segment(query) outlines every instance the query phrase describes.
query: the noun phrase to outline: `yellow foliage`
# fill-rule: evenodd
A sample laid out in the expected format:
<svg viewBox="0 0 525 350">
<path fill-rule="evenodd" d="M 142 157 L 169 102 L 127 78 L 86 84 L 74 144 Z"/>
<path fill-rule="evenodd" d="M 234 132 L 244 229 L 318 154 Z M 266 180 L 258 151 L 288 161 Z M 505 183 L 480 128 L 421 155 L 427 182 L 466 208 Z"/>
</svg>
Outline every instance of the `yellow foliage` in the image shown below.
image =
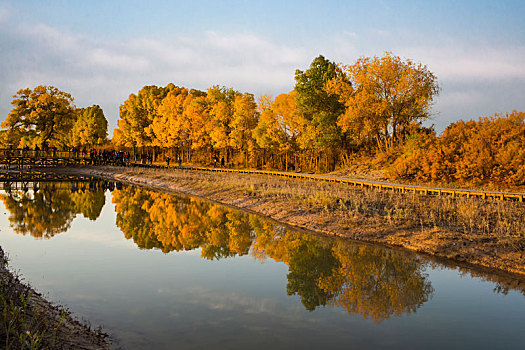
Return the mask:
<svg viewBox="0 0 525 350">
<path fill-rule="evenodd" d="M 335 78 L 326 85 L 330 92 L 340 96 L 340 101 L 346 105 L 345 113 L 340 116 L 338 123 L 343 131 L 350 131 L 354 136 L 364 141 L 368 139 L 374 139 L 380 149 L 389 150 L 406 135 L 406 130 L 411 123 L 420 121 L 429 117 L 432 101 L 439 91 L 436 77 L 423 64 L 417 64 L 410 60 L 404 60 L 387 52 L 383 57 L 361 58 L 352 65 L 342 65 L 341 69 L 346 73 L 346 79 Z"/>
<path fill-rule="evenodd" d="M 503 115 L 498 113 L 491 117 L 481 118 L 477 121 L 471 120 L 466 122 L 462 121 L 450 125 L 440 136 L 420 134 L 408 139 L 401 155 L 394 164 L 393 173 L 400 178 L 412 178 L 435 181 L 453 181 L 475 183 L 490 182 L 516 186 L 525 184 L 525 113 L 516 111 Z"/>
</svg>

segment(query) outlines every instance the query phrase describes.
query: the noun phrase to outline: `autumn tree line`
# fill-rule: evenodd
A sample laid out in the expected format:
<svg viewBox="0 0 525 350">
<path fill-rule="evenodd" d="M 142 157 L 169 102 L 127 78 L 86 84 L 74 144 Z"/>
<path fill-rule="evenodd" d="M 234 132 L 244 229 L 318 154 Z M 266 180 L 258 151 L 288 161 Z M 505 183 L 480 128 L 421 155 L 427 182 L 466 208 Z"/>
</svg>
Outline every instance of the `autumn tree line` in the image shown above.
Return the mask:
<svg viewBox="0 0 525 350">
<path fill-rule="evenodd" d="M 363 57 L 350 65 L 336 64 L 321 56 L 314 59 L 308 69 L 295 71 L 295 90 L 275 97 L 264 95 L 257 98 L 252 94 L 225 87 L 214 86 L 204 91 L 169 84 L 165 87 L 145 86 L 136 94 L 132 94 L 120 107 L 120 118 L 110 144 L 107 140 L 107 122 L 100 107 L 75 108 L 71 96 L 52 87 L 39 86 L 33 90 L 20 90 L 14 97 L 13 108 L 2 125 L 0 140 L 3 146 L 12 145 L 19 147 L 44 143 L 58 147 L 89 147 L 106 145 L 140 155 L 148 155 L 158 162 L 179 157 L 186 163 L 211 164 L 213 159 L 224 158 L 227 165 L 285 170 L 327 172 L 361 162 L 384 168 L 391 178 L 438 182 L 453 181 L 468 183 L 489 182 L 514 186 L 525 184 L 525 114 L 518 111 L 452 124 L 439 135 L 432 129 L 421 124 L 431 116 L 431 108 L 440 91 L 436 76 L 424 65 L 387 53 L 383 56 Z"/>
<path fill-rule="evenodd" d="M 437 79 L 425 66 L 388 54 L 383 57 L 361 58 L 352 66 L 337 65 L 322 56 L 316 57 L 306 71 L 297 70 L 295 74 L 296 85 L 292 92 L 275 97 L 265 96 L 255 99 L 254 95 L 216 86 L 205 91 L 191 90 L 170 84 L 165 87 L 147 86 L 129 97 L 120 108 L 120 119 L 112 141 L 116 145 L 131 148 L 149 148 L 156 154 L 169 152 L 183 154 L 187 162 L 205 161 L 218 154 L 234 165 L 275 168 L 286 170 L 293 169 L 327 171 L 346 165 L 354 152 L 375 150 L 390 151 L 413 130 L 421 128 L 420 123 L 429 117 L 431 104 L 438 91 Z"/>
</svg>

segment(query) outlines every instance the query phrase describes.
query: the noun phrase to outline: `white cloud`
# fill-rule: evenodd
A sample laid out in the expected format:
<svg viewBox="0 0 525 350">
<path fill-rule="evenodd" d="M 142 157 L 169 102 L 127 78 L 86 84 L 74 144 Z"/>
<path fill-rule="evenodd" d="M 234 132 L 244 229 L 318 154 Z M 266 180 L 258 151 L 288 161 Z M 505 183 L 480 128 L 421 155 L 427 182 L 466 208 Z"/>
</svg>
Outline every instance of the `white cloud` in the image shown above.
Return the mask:
<svg viewBox="0 0 525 350">
<path fill-rule="evenodd" d="M 118 70 L 128 72 L 146 71 L 146 70 L 150 69 L 150 62 L 145 58 L 127 54 L 122 54 L 106 48 L 95 48 L 86 53 L 85 63 L 94 68 Z"/>
<path fill-rule="evenodd" d="M 410 57 L 419 57 L 423 63 L 427 64 L 430 70 L 436 72 L 439 78 L 450 81 L 470 79 L 475 80 L 495 80 L 513 78 L 525 79 L 525 65 L 523 65 L 523 57 L 525 57 L 525 47 L 508 47 L 498 48 L 476 47 L 466 47 L 460 45 L 452 47 L 427 47 L 409 48 L 405 50 Z"/>
<path fill-rule="evenodd" d="M 98 104 L 102 106 L 112 129 L 116 126 L 119 105 L 132 93 L 136 93 L 142 86 L 151 84 L 162 85 L 172 82 L 177 85 L 200 89 L 205 89 L 213 85 L 222 85 L 260 95 L 266 93 L 275 95 L 293 89 L 295 69 L 306 69 L 311 60 L 321 53 L 335 62 L 352 63 L 359 57 L 365 55 L 383 55 L 385 51 L 426 64 L 437 76 L 443 89 L 436 105 L 436 113 L 440 119 L 448 121 L 456 118 L 455 112 L 470 110 L 486 115 L 513 109 L 525 109 L 525 103 L 522 97 L 525 93 L 525 67 L 522 63 L 525 52 L 525 47 L 511 47 L 493 48 L 456 45 L 393 46 L 382 31 L 375 31 L 376 42 L 370 42 L 363 33 L 345 32 L 329 41 L 309 43 L 311 47 L 285 45 L 262 36 L 250 33 L 225 34 L 214 31 L 201 32 L 191 36 L 175 36 L 163 39 L 131 38 L 117 42 L 64 31 L 43 24 L 14 22 L 5 8 L 0 7 L 0 47 L 3 51 L 0 60 L 0 119 L 6 118 L 12 96 L 18 89 L 42 84 L 53 85 L 72 94 L 78 107 Z M 478 86 L 495 85 L 499 88 L 482 89 Z M 510 96 L 502 103 L 502 92 Z"/>
<path fill-rule="evenodd" d="M 390 36 L 390 32 L 386 30 L 377 28 L 372 30 L 372 33 L 380 37 L 386 37 Z"/>
<path fill-rule="evenodd" d="M 120 42 L 106 41 L 62 31 L 43 24 L 32 25 L 8 23 L 8 27 L 0 30 L 5 39 L 17 48 L 6 52 L 0 60 L 1 70 L 9 73 L 0 77 L 0 112 L 5 116 L 8 112 L 11 96 L 20 88 L 37 86 L 41 84 L 54 85 L 73 94 L 77 106 L 100 104 L 109 120 L 111 128 L 115 127 L 118 116 L 118 107 L 127 97 L 145 85 L 152 84 L 164 85 L 170 82 L 187 87 L 205 89 L 213 85 L 224 85 L 240 90 L 258 93 L 278 93 L 289 90 L 293 85 L 293 72 L 300 66 L 305 55 L 304 50 L 277 44 L 253 34 L 241 34 L 227 35 L 209 31 L 190 37 L 176 37 L 166 40 L 135 38 Z"/>
<path fill-rule="evenodd" d="M 343 34 L 343 36 L 351 38 L 355 38 L 360 37 L 358 36 L 360 35 L 355 32 L 348 31 L 344 31 Z"/>
<path fill-rule="evenodd" d="M 51 49 L 59 51 L 60 53 L 75 52 L 79 49 L 79 43 L 83 38 L 82 36 L 64 32 L 44 24 L 37 24 L 33 25 L 27 26 L 22 25 L 18 28 L 22 36 L 43 48 Z"/>
<path fill-rule="evenodd" d="M 8 21 L 10 14 L 9 10 L 5 7 L 0 7 L 0 23 L 3 23 Z"/>
</svg>

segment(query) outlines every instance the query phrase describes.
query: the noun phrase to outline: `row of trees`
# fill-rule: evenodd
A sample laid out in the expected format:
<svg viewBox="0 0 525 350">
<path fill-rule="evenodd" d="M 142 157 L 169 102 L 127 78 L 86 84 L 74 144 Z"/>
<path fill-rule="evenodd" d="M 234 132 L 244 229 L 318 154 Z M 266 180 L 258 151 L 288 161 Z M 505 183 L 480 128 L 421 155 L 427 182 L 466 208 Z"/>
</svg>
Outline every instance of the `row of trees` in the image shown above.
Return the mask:
<svg viewBox="0 0 525 350">
<path fill-rule="evenodd" d="M 107 137 L 107 131 L 108 123 L 100 106 L 96 105 L 85 108 L 76 108 L 73 103 L 74 99 L 71 95 L 52 86 L 37 86 L 36 88 L 19 90 L 12 100 L 13 108 L 1 126 L 4 130 L 0 131 L 0 143 L 2 147 L 47 147 L 56 147 L 60 149 L 75 147 L 84 147 L 101 146 L 108 142 Z"/>
<path fill-rule="evenodd" d="M 253 95 L 215 86 L 206 91 L 190 90 L 170 84 L 165 87 L 145 86 L 136 94 L 131 94 L 120 108 L 120 119 L 112 141 L 116 146 L 151 150 L 156 154 L 173 153 L 184 154 L 186 159 L 192 161 L 205 161 L 218 154 L 225 156 L 229 161 L 247 166 L 265 166 L 284 169 L 292 168 L 330 170 L 348 160 L 350 154 L 358 150 L 380 149 L 387 152 L 403 141 L 412 130 L 420 128 L 420 123 L 429 117 L 431 104 L 439 90 L 436 77 L 424 66 L 388 53 L 384 57 L 362 58 L 352 65 L 337 65 L 321 56 L 315 58 L 307 70 L 295 72 L 295 89 L 274 99 L 270 96 L 262 96 L 256 101 Z"/>
<path fill-rule="evenodd" d="M 428 181 L 493 182 L 509 185 L 525 185 L 525 156 L 523 152 L 525 141 L 525 124 L 523 113 L 519 112 L 452 124 L 439 136 L 430 128 L 424 128 L 421 123 L 429 118 L 432 104 L 439 91 L 436 77 L 424 65 L 386 53 L 383 57 L 360 58 L 352 65 L 337 65 L 322 56 L 315 58 L 308 69 L 295 72 L 295 88 L 291 92 L 273 97 L 265 95 L 255 99 L 254 95 L 217 86 L 201 91 L 169 84 L 165 87 L 145 86 L 136 94 L 132 94 L 120 107 L 120 117 L 112 142 L 113 147 L 151 155 L 157 161 L 182 156 L 185 162 L 209 162 L 215 157 L 224 157 L 229 165 L 274 168 L 286 170 L 327 171 L 346 166 L 355 158 L 370 162 L 378 154 L 389 161 L 384 165 L 392 178 Z M 107 143 L 107 122 L 101 107 L 75 108 L 71 95 L 50 86 L 38 86 L 34 90 L 22 89 L 15 95 L 12 103 L 14 107 L 1 125 L 7 129 L 0 131 L 0 146 L 20 147 L 42 145 L 60 148 L 101 146 Z"/>
</svg>

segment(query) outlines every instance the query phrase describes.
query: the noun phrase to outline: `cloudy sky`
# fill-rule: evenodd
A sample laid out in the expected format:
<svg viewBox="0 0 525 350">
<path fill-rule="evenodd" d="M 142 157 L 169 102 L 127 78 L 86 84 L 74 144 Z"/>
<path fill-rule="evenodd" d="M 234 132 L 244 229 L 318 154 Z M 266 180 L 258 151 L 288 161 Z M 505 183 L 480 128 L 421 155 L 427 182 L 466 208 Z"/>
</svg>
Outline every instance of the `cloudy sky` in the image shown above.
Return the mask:
<svg viewBox="0 0 525 350">
<path fill-rule="evenodd" d="M 307 69 L 311 61 L 320 54 L 333 61 L 348 64 L 363 56 L 383 55 L 385 51 L 425 64 L 438 78 L 441 90 L 435 105 L 432 123 L 439 132 L 451 122 L 515 110 L 525 111 L 525 1 L 445 1 L 398 1 L 394 0 L 374 1 L 255 0 L 251 1 L 158 1 L 154 0 L 98 1 L 64 0 L 60 1 L 0 0 L 0 119 L 4 120 L 11 107 L 12 96 L 21 88 L 50 85 L 72 94 L 78 107 L 85 107 L 97 104 L 102 107 L 110 124 L 110 135 L 116 126 L 119 105 L 145 85 L 165 85 L 171 82 L 176 85 L 205 90 L 213 85 L 227 86 L 243 92 L 275 95 L 293 90 L 295 69 Z"/>
</svg>

